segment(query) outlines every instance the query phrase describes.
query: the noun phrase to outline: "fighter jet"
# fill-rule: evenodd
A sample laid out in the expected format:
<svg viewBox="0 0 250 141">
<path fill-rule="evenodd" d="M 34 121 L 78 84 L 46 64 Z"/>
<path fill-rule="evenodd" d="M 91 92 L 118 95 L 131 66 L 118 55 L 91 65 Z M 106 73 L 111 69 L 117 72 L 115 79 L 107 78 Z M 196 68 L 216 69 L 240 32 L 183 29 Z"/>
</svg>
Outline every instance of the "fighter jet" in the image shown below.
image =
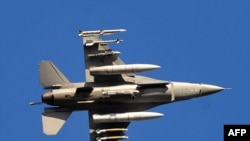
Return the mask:
<svg viewBox="0 0 250 141">
<path fill-rule="evenodd" d="M 198 83 L 179 82 L 158 80 L 153 78 L 137 75 L 135 73 L 154 70 L 160 68 L 160 66 L 152 64 L 126 64 L 119 58 L 120 52 L 112 50 L 108 45 L 111 43 L 119 43 L 123 41 L 119 39 L 111 40 L 103 40 L 99 37 L 125 31 L 125 29 L 115 29 L 111 30 L 106 30 L 84 31 L 79 30 L 78 34 L 83 40 L 83 44 L 85 67 L 86 81 L 81 83 L 71 83 L 56 66 L 52 61 L 42 61 L 39 66 L 40 74 L 40 82 L 42 86 L 46 91 L 42 96 L 42 102 L 51 106 L 44 108 L 44 112 L 42 114 L 43 132 L 47 135 L 56 135 L 70 116 L 72 112 L 84 110 L 88 111 L 90 137 L 90 141 L 116 140 L 127 139 L 126 131 L 128 130 L 128 126 L 132 121 L 145 120 L 162 117 L 162 113 L 144 111 L 151 108 L 165 104 L 206 96 L 224 90 L 223 87 L 208 84 Z M 32 102 L 31 105 L 39 104 Z"/>
</svg>

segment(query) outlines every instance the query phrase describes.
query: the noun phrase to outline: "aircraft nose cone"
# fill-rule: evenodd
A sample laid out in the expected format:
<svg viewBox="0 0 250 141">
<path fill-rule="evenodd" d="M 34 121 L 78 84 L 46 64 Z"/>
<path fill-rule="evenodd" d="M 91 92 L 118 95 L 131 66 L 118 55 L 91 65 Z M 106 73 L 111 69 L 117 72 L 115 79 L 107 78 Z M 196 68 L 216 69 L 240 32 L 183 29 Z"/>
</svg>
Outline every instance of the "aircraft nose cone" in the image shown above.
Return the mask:
<svg viewBox="0 0 250 141">
<path fill-rule="evenodd" d="M 224 90 L 224 88 L 219 86 L 212 85 L 206 84 L 200 84 L 202 85 L 201 92 L 202 95 L 206 95 L 211 94 Z"/>
</svg>

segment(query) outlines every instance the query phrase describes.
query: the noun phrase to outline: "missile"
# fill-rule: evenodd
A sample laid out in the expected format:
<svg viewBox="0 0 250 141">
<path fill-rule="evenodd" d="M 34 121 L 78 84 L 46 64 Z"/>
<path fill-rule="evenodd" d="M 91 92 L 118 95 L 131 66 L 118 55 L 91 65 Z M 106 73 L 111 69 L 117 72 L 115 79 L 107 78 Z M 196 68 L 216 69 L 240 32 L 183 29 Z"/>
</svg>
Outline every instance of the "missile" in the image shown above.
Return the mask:
<svg viewBox="0 0 250 141">
<path fill-rule="evenodd" d="M 90 74 L 93 75 L 113 75 L 118 74 L 131 73 L 147 71 L 160 68 L 160 66 L 149 64 L 128 64 L 124 65 L 112 65 L 108 66 L 94 67 L 90 68 Z"/>
<path fill-rule="evenodd" d="M 145 120 L 149 119 L 158 118 L 163 116 L 163 114 L 154 112 L 128 112 L 126 113 L 119 113 L 103 114 L 104 115 L 97 114 L 93 114 L 93 121 L 97 123 L 116 122 L 127 122 L 134 121 Z"/>
<path fill-rule="evenodd" d="M 112 43 L 114 42 L 118 44 L 119 43 L 124 41 L 117 38 L 116 40 L 102 40 L 100 41 L 96 40 L 98 41 L 93 41 L 85 43 L 85 46 L 92 46 L 97 43 L 101 44 L 105 44 Z"/>
<path fill-rule="evenodd" d="M 99 134 L 109 132 L 116 132 L 120 131 L 121 132 L 129 130 L 125 128 L 111 128 L 109 129 L 99 129 L 95 131 L 98 135 Z"/>
<path fill-rule="evenodd" d="M 110 136 L 106 137 L 100 137 L 96 138 L 97 141 L 110 140 L 115 140 L 128 139 L 128 136 Z"/>
<path fill-rule="evenodd" d="M 78 30 L 78 34 L 79 36 L 83 36 L 84 38 L 84 36 L 95 35 L 109 35 L 113 34 L 117 32 L 124 32 L 127 30 L 125 29 L 114 29 L 110 30 L 100 30 L 86 31 Z"/>
<path fill-rule="evenodd" d="M 104 52 L 103 52 L 95 54 L 89 54 L 88 57 L 92 57 L 101 56 L 111 56 L 118 55 L 122 54 L 118 51 L 106 51 Z"/>
</svg>

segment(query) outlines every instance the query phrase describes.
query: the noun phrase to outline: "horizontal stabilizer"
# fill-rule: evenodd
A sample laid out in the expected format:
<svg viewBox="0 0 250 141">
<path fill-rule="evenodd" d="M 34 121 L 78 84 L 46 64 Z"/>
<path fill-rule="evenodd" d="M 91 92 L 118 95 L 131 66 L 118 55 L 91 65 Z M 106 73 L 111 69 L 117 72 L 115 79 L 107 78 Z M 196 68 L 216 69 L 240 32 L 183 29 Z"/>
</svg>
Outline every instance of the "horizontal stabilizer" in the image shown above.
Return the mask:
<svg viewBox="0 0 250 141">
<path fill-rule="evenodd" d="M 40 76 L 40 82 L 44 89 L 57 88 L 58 88 L 65 86 L 69 86 L 70 84 L 70 82 L 62 73 L 51 61 L 42 61 L 39 66 Z"/>
<path fill-rule="evenodd" d="M 52 109 L 45 109 L 44 113 L 42 113 L 42 117 L 43 131 L 46 135 L 56 135 L 62 127 L 72 112 L 59 112 L 55 111 Z"/>
</svg>

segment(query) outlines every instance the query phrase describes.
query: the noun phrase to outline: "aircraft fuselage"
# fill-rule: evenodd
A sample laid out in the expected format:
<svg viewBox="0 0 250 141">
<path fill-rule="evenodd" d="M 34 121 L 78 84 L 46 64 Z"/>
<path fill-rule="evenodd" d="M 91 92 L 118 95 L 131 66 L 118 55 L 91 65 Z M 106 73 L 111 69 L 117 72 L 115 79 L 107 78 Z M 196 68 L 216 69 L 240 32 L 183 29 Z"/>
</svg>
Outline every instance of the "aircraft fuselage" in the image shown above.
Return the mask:
<svg viewBox="0 0 250 141">
<path fill-rule="evenodd" d="M 142 86 L 135 84 L 125 84 L 113 86 L 107 86 L 103 87 L 99 86 L 92 87 L 88 86 L 89 87 L 71 88 L 55 89 L 51 91 L 46 92 L 42 97 L 43 102 L 49 104 L 49 105 L 67 107 L 71 109 L 82 110 L 98 109 L 98 107 L 108 106 L 112 105 L 112 107 L 116 106 L 121 107 L 125 107 L 137 104 L 143 107 L 137 109 L 144 109 L 144 104 L 146 108 L 154 107 L 160 105 L 188 99 L 207 95 L 223 90 L 223 88 L 216 86 L 212 85 L 195 83 L 181 82 L 170 82 L 164 85 L 162 84 L 142 85 Z"/>
</svg>

